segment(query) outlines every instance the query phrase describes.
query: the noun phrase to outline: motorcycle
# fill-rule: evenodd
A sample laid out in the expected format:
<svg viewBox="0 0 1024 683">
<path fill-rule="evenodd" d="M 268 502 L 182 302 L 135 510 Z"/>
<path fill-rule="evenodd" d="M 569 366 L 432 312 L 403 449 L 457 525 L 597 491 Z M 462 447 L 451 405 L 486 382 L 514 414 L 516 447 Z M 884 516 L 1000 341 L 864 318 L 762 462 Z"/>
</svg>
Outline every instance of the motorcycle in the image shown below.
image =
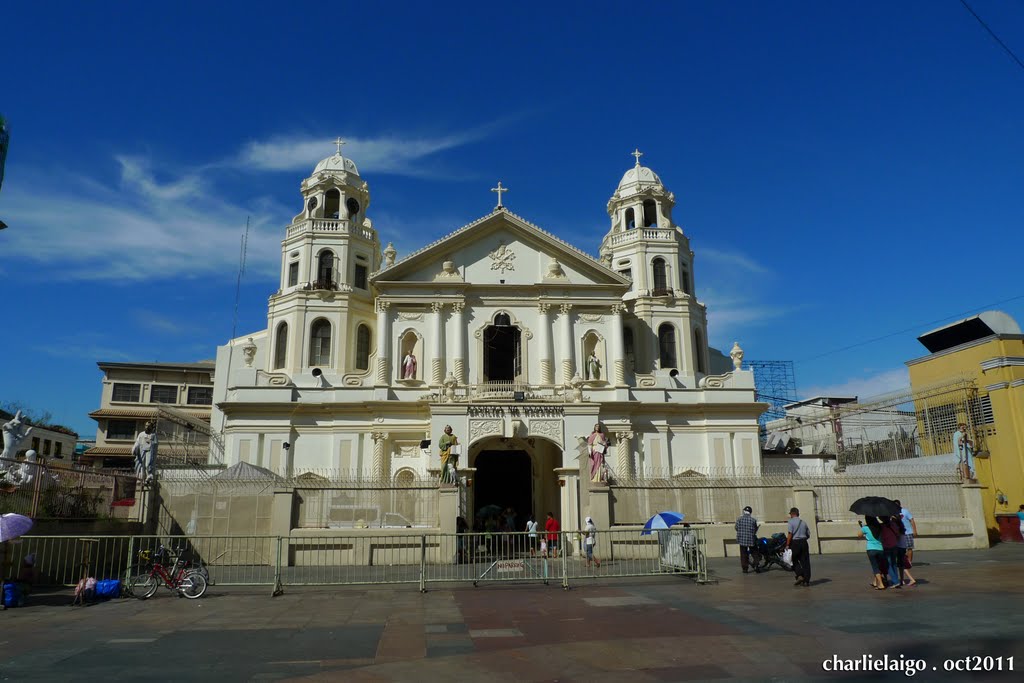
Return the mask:
<svg viewBox="0 0 1024 683">
<path fill-rule="evenodd" d="M 787 533 L 776 533 L 767 538 L 758 538 L 754 550 L 754 570 L 758 573 L 766 571 L 774 564 L 786 571 L 792 571 L 792 564 L 784 560 L 783 556 L 786 549 L 786 543 Z"/>
</svg>

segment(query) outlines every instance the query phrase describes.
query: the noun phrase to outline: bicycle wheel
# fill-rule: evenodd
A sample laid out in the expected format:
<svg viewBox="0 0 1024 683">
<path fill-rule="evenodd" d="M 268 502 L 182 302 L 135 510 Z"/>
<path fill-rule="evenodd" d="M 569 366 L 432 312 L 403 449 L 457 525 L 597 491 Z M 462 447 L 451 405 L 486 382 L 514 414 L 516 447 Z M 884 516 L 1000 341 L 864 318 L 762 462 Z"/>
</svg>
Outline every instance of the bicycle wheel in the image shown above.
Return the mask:
<svg viewBox="0 0 1024 683">
<path fill-rule="evenodd" d="M 182 577 L 179 589 L 180 593 L 186 598 L 191 599 L 198 599 L 204 595 L 208 587 L 208 582 L 200 572 L 193 570 Z"/>
<path fill-rule="evenodd" d="M 151 574 L 138 574 L 130 578 L 129 585 L 129 593 L 138 599 L 143 600 L 150 598 L 157 592 L 160 582 L 158 578 Z"/>
</svg>

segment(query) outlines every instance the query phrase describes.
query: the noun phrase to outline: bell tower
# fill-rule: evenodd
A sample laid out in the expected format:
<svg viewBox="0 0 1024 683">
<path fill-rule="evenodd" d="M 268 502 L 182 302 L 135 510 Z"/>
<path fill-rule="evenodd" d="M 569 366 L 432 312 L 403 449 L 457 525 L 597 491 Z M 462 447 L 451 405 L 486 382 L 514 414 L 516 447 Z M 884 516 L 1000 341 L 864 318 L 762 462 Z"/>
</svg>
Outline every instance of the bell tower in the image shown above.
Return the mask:
<svg viewBox="0 0 1024 683">
<path fill-rule="evenodd" d="M 607 266 L 634 281 L 631 290 L 623 299 L 632 308 L 633 318 L 625 322 L 624 336 L 627 360 L 638 376 L 673 370 L 684 386 L 693 387 L 707 371 L 708 357 L 705 308 L 694 296 L 693 264 L 694 256 L 687 237 L 673 219 L 676 195 L 666 189 L 658 175 L 639 162 L 643 152 L 634 150 L 635 165 L 625 172 L 607 205 L 611 226 L 601 243 L 600 256 Z"/>
<path fill-rule="evenodd" d="M 369 188 L 352 160 L 342 156 L 341 149 L 345 142 L 338 137 L 336 153 L 320 161 L 300 186 L 303 204 L 302 211 L 293 218 L 282 241 L 280 288 L 270 299 L 268 319 L 270 344 L 267 370 L 294 373 L 319 368 L 325 377 L 367 370 L 359 365 L 368 365 L 368 341 L 356 339 L 368 336 L 375 322 L 369 276 L 380 267 L 381 254 L 378 236 L 366 212 L 370 202 Z M 360 324 L 367 327 L 366 331 L 358 330 Z"/>
</svg>

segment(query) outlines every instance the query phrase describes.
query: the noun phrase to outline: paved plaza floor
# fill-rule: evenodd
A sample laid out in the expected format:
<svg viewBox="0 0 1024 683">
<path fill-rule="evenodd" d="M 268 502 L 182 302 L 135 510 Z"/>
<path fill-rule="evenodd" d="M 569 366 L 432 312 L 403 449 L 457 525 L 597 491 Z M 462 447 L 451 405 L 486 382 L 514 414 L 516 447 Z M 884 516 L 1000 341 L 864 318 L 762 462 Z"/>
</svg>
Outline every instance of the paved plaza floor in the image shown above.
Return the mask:
<svg viewBox="0 0 1024 683">
<path fill-rule="evenodd" d="M 823 670 L 823 661 L 856 659 L 906 668 L 908 659 L 924 667 L 915 680 L 1021 680 L 1024 657 L 1024 545 L 1001 545 L 989 550 L 919 553 L 914 571 L 919 586 L 887 591 L 872 591 L 865 555 L 812 556 L 812 586 L 794 588 L 792 575 L 779 570 L 743 576 L 734 557 L 709 562 L 717 583 L 700 586 L 677 576 L 577 581 L 570 591 L 537 583 L 436 586 L 423 595 L 414 586 L 286 589 L 285 594 L 271 599 L 266 588 L 236 589 L 213 586 L 201 601 L 182 600 L 163 590 L 151 601 L 124 600 L 71 609 L 70 592 L 34 594 L 26 607 L 0 613 L 0 678 L 7 680 L 121 680 L 230 681 L 260 680 L 387 681 L 537 681 L 832 680 L 907 680 L 907 671 L 836 674 Z M 1002 657 L 1002 673 L 945 671 L 945 666 L 998 667 L 998 658 Z"/>
</svg>

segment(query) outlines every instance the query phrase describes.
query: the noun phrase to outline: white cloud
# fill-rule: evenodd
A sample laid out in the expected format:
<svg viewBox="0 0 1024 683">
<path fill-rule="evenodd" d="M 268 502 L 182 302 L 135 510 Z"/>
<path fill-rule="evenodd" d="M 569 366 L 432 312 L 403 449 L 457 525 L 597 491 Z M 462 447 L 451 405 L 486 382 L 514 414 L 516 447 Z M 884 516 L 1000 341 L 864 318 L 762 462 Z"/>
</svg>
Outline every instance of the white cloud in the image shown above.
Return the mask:
<svg viewBox="0 0 1024 683">
<path fill-rule="evenodd" d="M 698 260 L 706 260 L 726 266 L 737 268 L 753 273 L 764 275 L 773 272 L 768 268 L 763 266 L 741 252 L 733 250 L 721 250 L 702 246 L 697 253 Z"/>
<path fill-rule="evenodd" d="M 843 397 L 848 396 L 858 396 L 861 402 L 865 402 L 875 397 L 894 392 L 909 389 L 910 385 L 908 371 L 904 368 L 894 368 L 877 374 L 854 377 L 842 382 L 826 385 L 820 385 L 800 388 L 800 397 L 827 396 Z"/>
<path fill-rule="evenodd" d="M 156 181 L 146 160 L 120 156 L 120 187 L 111 187 L 94 180 L 84 182 L 69 174 L 51 173 L 42 185 L 24 175 L 5 189 L 4 217 L 11 227 L 5 232 L 7 256 L 47 266 L 48 278 L 87 279 L 146 280 L 185 276 L 222 275 L 233 276 L 237 271 L 240 243 L 247 215 L 251 215 L 247 269 L 272 278 L 279 270 L 281 229 L 287 220 L 287 211 L 266 199 L 254 201 L 251 208 L 232 203 L 205 192 L 197 176 L 191 173 L 165 182 Z M 56 185 L 62 188 L 60 193 L 39 194 L 26 188 Z"/>
<path fill-rule="evenodd" d="M 421 175 L 424 171 L 417 163 L 436 153 L 478 141 L 488 136 L 498 124 L 491 124 L 455 134 L 431 137 L 382 136 L 378 137 L 347 137 L 342 154 L 356 161 L 361 173 L 369 172 L 408 175 Z M 308 136 L 278 136 L 262 141 L 251 141 L 244 146 L 236 159 L 228 164 L 239 167 L 260 170 L 309 172 L 318 161 L 330 155 L 332 142 L 327 138 Z"/>
</svg>

